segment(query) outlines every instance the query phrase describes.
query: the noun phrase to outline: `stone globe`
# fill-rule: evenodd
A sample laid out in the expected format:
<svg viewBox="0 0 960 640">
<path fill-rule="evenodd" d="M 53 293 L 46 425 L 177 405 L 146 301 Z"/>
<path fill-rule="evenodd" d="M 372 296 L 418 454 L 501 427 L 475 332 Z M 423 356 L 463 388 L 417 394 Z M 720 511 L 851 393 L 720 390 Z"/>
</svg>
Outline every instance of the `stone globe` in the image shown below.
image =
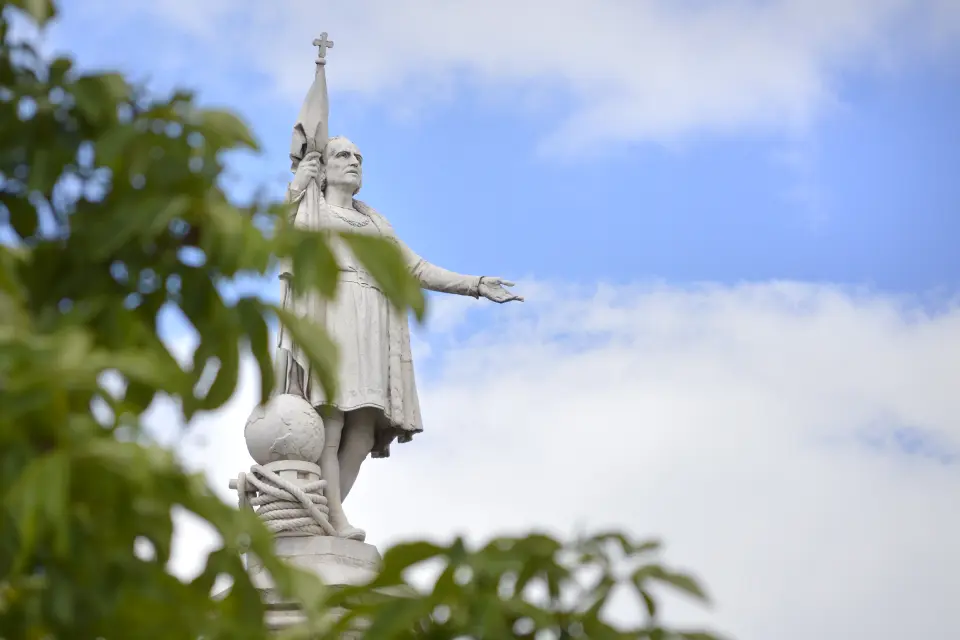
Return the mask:
<svg viewBox="0 0 960 640">
<path fill-rule="evenodd" d="M 282 394 L 273 397 L 266 403 L 255 408 L 247 420 L 244 433 L 248 451 L 253 459 L 261 465 L 280 460 L 299 460 L 316 464 L 319 460 L 325 442 L 322 418 L 304 397 L 288 394 Z"/>
</svg>

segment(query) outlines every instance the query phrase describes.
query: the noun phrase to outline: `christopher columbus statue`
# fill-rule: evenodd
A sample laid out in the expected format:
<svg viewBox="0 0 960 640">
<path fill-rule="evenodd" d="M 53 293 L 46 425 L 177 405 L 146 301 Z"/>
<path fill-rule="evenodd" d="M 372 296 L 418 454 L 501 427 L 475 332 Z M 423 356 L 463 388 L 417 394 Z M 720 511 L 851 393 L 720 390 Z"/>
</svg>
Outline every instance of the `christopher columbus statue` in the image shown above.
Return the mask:
<svg viewBox="0 0 960 640">
<path fill-rule="evenodd" d="M 423 429 L 415 381 L 407 315 L 396 311 L 378 288 L 377 283 L 336 236 L 330 238 L 341 271 L 335 300 L 321 300 L 316 295 L 294 296 L 289 284 L 289 268 L 281 273 L 282 304 L 291 311 L 324 326 L 340 348 L 337 398 L 327 398 L 304 356 L 282 328 L 279 340 L 277 392 L 304 396 L 322 415 L 326 442 L 318 463 L 327 482 L 326 493 L 330 523 L 340 537 L 363 541 L 366 532 L 350 525 L 341 505 L 351 489 L 367 456 L 388 457 L 392 441 L 408 442 Z M 324 35 L 313 43 L 320 48 L 315 78 L 296 122 L 290 153 L 294 175 L 287 194 L 294 212 L 294 224 L 300 228 L 379 235 L 396 243 L 403 253 L 407 266 L 424 289 L 490 300 L 499 303 L 523 299 L 508 290 L 512 283 L 496 277 L 461 275 L 433 265 L 415 254 L 397 237 L 386 218 L 355 197 L 361 189 L 364 159 L 358 148 L 345 137 L 328 138 L 328 99 L 325 71 L 325 52 L 334 44 Z"/>
</svg>

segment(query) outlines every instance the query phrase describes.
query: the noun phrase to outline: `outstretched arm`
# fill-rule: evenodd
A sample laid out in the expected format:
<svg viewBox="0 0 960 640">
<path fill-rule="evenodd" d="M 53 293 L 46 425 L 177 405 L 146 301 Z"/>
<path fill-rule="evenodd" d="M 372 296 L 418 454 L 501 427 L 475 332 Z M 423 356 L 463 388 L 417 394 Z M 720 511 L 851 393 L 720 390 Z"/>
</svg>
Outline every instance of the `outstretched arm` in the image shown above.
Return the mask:
<svg viewBox="0 0 960 640">
<path fill-rule="evenodd" d="M 455 273 L 432 264 L 428 262 L 416 254 L 400 240 L 397 241 L 405 257 L 408 267 L 424 289 L 446 293 L 471 296 L 475 298 L 482 297 L 498 303 L 513 301 L 524 301 L 522 297 L 511 292 L 503 287 L 510 287 L 514 284 L 500 278 L 485 276 L 468 276 Z"/>
<path fill-rule="evenodd" d="M 356 201 L 354 205 L 374 218 L 382 233 L 396 243 L 402 253 L 406 266 L 424 289 L 440 292 L 475 297 L 483 297 L 498 303 L 513 301 L 523 301 L 522 297 L 506 289 L 514 284 L 500 278 L 485 276 L 471 276 L 459 274 L 434 265 L 420 257 L 398 238 L 389 222 L 378 213 L 361 202 Z"/>
<path fill-rule="evenodd" d="M 475 297 L 479 297 L 479 293 L 481 277 L 464 275 L 447 270 L 428 262 L 415 253 L 404 243 L 398 239 L 398 243 L 404 256 L 408 268 L 424 289 L 440 292 Z"/>
</svg>

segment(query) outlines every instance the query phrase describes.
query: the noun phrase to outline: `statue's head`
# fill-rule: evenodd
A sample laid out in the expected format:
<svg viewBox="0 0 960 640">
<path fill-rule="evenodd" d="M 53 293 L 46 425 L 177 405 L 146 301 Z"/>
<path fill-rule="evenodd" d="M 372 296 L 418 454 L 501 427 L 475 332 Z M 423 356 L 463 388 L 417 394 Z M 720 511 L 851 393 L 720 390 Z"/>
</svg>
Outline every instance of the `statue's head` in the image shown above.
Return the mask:
<svg viewBox="0 0 960 640">
<path fill-rule="evenodd" d="M 330 138 L 322 153 L 323 167 L 319 178 L 321 190 L 325 193 L 329 186 L 335 186 L 348 191 L 355 195 L 359 192 L 362 185 L 362 166 L 363 158 L 355 144 L 345 137 L 339 136 Z"/>
</svg>

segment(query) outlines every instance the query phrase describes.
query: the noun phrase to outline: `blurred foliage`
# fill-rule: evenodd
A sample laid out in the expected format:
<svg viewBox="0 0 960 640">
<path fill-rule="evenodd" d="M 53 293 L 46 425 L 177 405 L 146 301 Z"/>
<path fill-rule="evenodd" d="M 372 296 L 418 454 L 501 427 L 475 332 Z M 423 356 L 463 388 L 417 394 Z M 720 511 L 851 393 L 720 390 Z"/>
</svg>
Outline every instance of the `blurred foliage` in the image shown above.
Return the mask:
<svg viewBox="0 0 960 640">
<path fill-rule="evenodd" d="M 350 589 L 328 590 L 314 577 L 280 563 L 271 552 L 271 537 L 253 513 L 224 504 L 198 475 L 187 474 L 171 452 L 145 439 L 141 419 L 157 398 L 172 397 L 186 424 L 197 412 L 219 409 L 236 391 L 241 353 L 247 347 L 259 362 L 263 395 L 273 387 L 273 367 L 269 323 L 276 320 L 289 327 L 330 386 L 336 352 L 322 328 L 292 317 L 257 297 L 224 297 L 223 286 L 239 276 L 273 274 L 276 259 L 296 265 L 295 288 L 330 295 L 335 291 L 336 265 L 324 236 L 290 228 L 284 205 L 261 197 L 239 206 L 219 188 L 224 151 L 258 148 L 246 126 L 231 113 L 199 108 L 189 91 L 156 98 L 118 74 L 78 72 L 70 58 L 46 59 L 31 38 L 15 38 L 10 21 L 42 27 L 57 13 L 50 0 L 0 0 L 0 511 L 0 639 L 168 638 L 249 639 L 268 637 L 264 608 L 240 558 L 244 551 L 259 556 L 283 596 L 303 603 L 308 616 L 303 632 L 314 638 L 334 638 L 363 619 L 367 638 L 529 638 L 546 629 L 557 638 L 708 638 L 660 630 L 651 585 L 661 581 L 702 600 L 703 594 L 693 580 L 654 563 L 655 544 L 637 545 L 616 533 L 563 544 L 545 535 L 497 540 L 471 551 L 459 540 L 446 547 L 423 542 L 400 545 L 386 552 L 383 571 L 374 584 Z M 168 573 L 175 508 L 192 513 L 212 525 L 224 539 L 199 576 L 185 583 Z M 362 241 L 360 256 L 385 281 L 391 301 L 422 316 L 425 302 L 391 246 Z M 629 632 L 605 624 L 600 611 L 619 579 L 635 590 L 647 623 Z M 181 363 L 158 335 L 158 318 L 174 310 L 191 324 L 200 340 L 191 362 Z M 412 566 L 431 562 L 442 570 L 431 589 L 404 589 Z M 214 581 L 225 576 L 233 585 L 225 599 L 212 597 Z M 337 621 L 323 614 L 339 606 L 349 611 Z M 616 571 L 639 563 L 620 578 Z"/>
</svg>

